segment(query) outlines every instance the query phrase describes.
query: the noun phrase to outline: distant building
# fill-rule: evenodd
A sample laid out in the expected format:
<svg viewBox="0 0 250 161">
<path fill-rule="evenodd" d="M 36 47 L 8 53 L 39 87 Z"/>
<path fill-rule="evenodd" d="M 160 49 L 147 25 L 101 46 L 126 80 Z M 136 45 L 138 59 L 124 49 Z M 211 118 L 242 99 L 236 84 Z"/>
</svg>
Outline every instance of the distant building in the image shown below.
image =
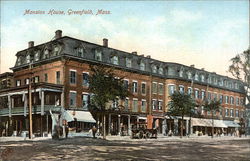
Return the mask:
<svg viewBox="0 0 250 161">
<path fill-rule="evenodd" d="M 168 109 L 169 96 L 175 91 L 185 92 L 191 94 L 197 101 L 217 99 L 221 101 L 222 107 L 218 113 L 214 116 L 216 131 L 220 129 L 229 133 L 239 126 L 237 123 L 243 115 L 245 108 L 243 103 L 245 98 L 243 84 L 241 81 L 200 69 L 195 68 L 195 66 L 186 66 L 182 64 L 161 61 L 153 59 L 149 56 L 139 55 L 135 52 L 129 53 L 108 47 L 108 39 L 103 39 L 103 45 L 96 44 L 65 36 L 62 37 L 62 31 L 57 30 L 54 40 L 35 46 L 33 41 L 29 42 L 28 48 L 18 52 L 15 66 L 12 68 L 13 72 L 14 87 L 6 89 L 0 90 L 0 98 L 5 98 L 8 102 L 8 106 L 0 106 L 0 115 L 3 119 L 3 124 L 5 131 L 15 131 L 20 132 L 28 128 L 28 100 L 27 93 L 28 85 L 32 80 L 32 95 L 34 118 L 34 129 L 35 133 L 51 132 L 51 121 L 49 110 L 64 107 L 76 121 L 70 122 L 70 126 L 74 126 L 80 130 L 86 130 L 96 121 L 87 114 L 91 94 L 89 93 L 88 88 L 89 83 L 88 78 L 90 73 L 89 64 L 103 64 L 109 67 L 114 67 L 116 73 L 118 77 L 124 77 L 124 85 L 134 94 L 124 100 L 118 100 L 109 105 L 110 110 L 107 114 L 107 132 L 110 134 L 121 134 L 128 135 L 137 122 L 143 122 L 147 123 L 148 127 L 158 128 L 160 133 L 166 133 L 171 129 L 177 135 L 179 132 L 180 117 L 176 116 L 172 117 L 167 115 Z M 211 132 L 211 113 L 207 112 L 202 108 L 197 108 L 197 113 L 200 113 L 200 118 L 192 118 L 191 125 L 192 134 L 196 131 L 202 131 L 207 134 Z M 189 118 L 185 117 L 185 134 L 189 133 Z M 101 120 L 96 120 L 98 124 Z"/>
</svg>

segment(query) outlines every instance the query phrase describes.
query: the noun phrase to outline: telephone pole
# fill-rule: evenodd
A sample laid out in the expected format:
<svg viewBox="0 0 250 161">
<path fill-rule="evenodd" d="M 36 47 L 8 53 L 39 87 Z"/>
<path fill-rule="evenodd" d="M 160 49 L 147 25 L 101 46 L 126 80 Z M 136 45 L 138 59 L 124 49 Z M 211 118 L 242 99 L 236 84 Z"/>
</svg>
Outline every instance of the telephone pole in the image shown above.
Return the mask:
<svg viewBox="0 0 250 161">
<path fill-rule="evenodd" d="M 33 130 L 32 123 L 33 125 L 32 120 L 32 75 L 31 64 L 29 65 L 30 75 L 29 87 L 28 92 L 29 90 L 28 94 L 29 92 L 29 139 L 32 139 L 33 137 L 32 138 L 33 134 Z"/>
</svg>

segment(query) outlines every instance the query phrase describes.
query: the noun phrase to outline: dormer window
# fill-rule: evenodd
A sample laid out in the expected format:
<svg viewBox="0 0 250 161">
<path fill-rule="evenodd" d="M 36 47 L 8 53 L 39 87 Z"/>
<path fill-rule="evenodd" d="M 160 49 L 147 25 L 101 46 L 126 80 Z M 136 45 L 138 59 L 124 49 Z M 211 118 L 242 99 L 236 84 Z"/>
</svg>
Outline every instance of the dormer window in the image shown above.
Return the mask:
<svg viewBox="0 0 250 161">
<path fill-rule="evenodd" d="M 119 64 L 118 60 L 118 56 L 113 56 L 111 59 L 111 63 L 117 65 Z"/>
<path fill-rule="evenodd" d="M 40 51 L 36 51 L 35 54 L 35 55 L 34 57 L 35 61 L 39 61 Z"/>
<path fill-rule="evenodd" d="M 19 56 L 17 60 L 17 65 L 21 65 L 21 57 Z"/>
<path fill-rule="evenodd" d="M 157 73 L 157 66 L 155 65 L 152 66 L 152 71 L 153 73 Z"/>
<path fill-rule="evenodd" d="M 203 75 L 201 75 L 201 81 L 204 82 L 205 82 L 205 76 Z"/>
<path fill-rule="evenodd" d="M 45 59 L 49 58 L 49 50 L 47 49 L 44 50 L 44 54 L 43 58 Z"/>
<path fill-rule="evenodd" d="M 229 88 L 232 88 L 232 83 L 230 81 L 228 85 L 229 85 Z"/>
<path fill-rule="evenodd" d="M 188 75 L 188 79 L 192 79 L 192 74 L 193 73 L 189 72 L 186 74 Z"/>
<path fill-rule="evenodd" d="M 26 62 L 29 63 L 30 63 L 30 57 L 29 53 L 26 57 Z"/>
<path fill-rule="evenodd" d="M 59 54 L 59 46 L 55 46 L 53 49 L 53 55 L 55 56 Z"/>
<path fill-rule="evenodd" d="M 199 81 L 199 76 L 196 72 L 195 76 L 195 80 L 198 81 Z"/>
<path fill-rule="evenodd" d="M 217 85 L 218 81 L 217 83 L 217 79 L 218 78 L 214 77 L 214 84 Z"/>
<path fill-rule="evenodd" d="M 83 57 L 84 51 L 85 50 L 81 47 L 78 47 L 78 49 L 77 47 L 75 51 L 77 56 L 82 57 Z"/>
<path fill-rule="evenodd" d="M 159 74 L 161 74 L 162 76 L 163 72 L 163 68 L 161 67 L 159 67 Z"/>
<path fill-rule="evenodd" d="M 182 77 L 183 77 L 183 70 L 180 70 L 179 72 L 179 76 Z"/>
<path fill-rule="evenodd" d="M 140 64 L 140 70 L 146 71 L 145 70 L 145 63 L 141 61 Z"/>
<path fill-rule="evenodd" d="M 95 60 L 100 61 L 102 61 L 102 52 L 100 51 L 96 51 L 95 54 Z"/>
<path fill-rule="evenodd" d="M 132 62 L 130 58 L 126 58 L 126 67 L 130 67 L 128 68 L 132 67 Z"/>
<path fill-rule="evenodd" d="M 208 79 L 208 83 L 209 83 L 213 82 L 211 81 L 211 77 L 209 75 Z"/>
<path fill-rule="evenodd" d="M 237 83 L 235 83 L 235 89 L 239 89 L 239 84 Z"/>
</svg>

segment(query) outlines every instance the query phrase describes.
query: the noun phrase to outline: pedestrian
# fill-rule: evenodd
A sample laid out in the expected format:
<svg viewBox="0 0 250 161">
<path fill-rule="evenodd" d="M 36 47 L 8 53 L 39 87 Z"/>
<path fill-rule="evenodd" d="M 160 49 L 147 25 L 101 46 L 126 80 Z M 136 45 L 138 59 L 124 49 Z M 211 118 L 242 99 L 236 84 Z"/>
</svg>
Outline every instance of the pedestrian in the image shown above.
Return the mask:
<svg viewBox="0 0 250 161">
<path fill-rule="evenodd" d="M 95 135 L 97 131 L 97 129 L 94 125 L 92 128 L 93 139 L 94 138 L 96 138 Z"/>
</svg>

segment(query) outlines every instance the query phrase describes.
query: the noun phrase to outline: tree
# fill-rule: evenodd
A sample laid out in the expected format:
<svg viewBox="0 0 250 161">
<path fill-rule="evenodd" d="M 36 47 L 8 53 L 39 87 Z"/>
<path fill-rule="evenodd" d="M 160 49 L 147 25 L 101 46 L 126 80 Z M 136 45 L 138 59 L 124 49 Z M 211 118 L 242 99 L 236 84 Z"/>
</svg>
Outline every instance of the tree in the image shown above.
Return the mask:
<svg viewBox="0 0 250 161">
<path fill-rule="evenodd" d="M 176 92 L 170 96 L 171 100 L 169 103 L 169 113 L 172 115 L 177 115 L 181 116 L 181 131 L 180 135 L 181 139 L 183 135 L 183 121 L 184 115 L 186 115 L 190 114 L 193 110 L 195 106 L 195 102 L 194 101 L 191 97 L 191 95 L 183 93 L 177 92 Z"/>
<path fill-rule="evenodd" d="M 90 66 L 90 69 L 91 73 L 89 77 L 89 92 L 93 93 L 89 107 L 90 112 L 93 114 L 97 112 L 101 113 L 102 119 L 102 132 L 104 140 L 106 138 L 105 123 L 106 122 L 105 113 L 107 110 L 107 104 L 111 101 L 115 101 L 118 99 L 124 100 L 129 94 L 128 90 L 127 90 L 123 84 L 123 82 L 122 78 L 119 78 L 115 77 L 114 71 L 112 68 L 108 68 L 103 65 L 99 65 L 97 66 Z"/>
<path fill-rule="evenodd" d="M 214 132 L 214 118 L 213 118 L 215 113 L 219 111 L 220 107 L 221 104 L 219 100 L 214 100 L 210 101 L 205 101 L 204 105 L 204 109 L 207 111 L 211 112 L 212 116 L 212 133 L 211 137 L 213 138 Z"/>
<path fill-rule="evenodd" d="M 248 102 L 250 102 L 250 91 L 249 93 L 250 87 L 250 49 L 247 50 L 240 54 L 238 54 L 233 58 L 230 60 L 232 64 L 229 66 L 229 70 L 228 70 L 233 76 L 239 80 L 243 81 L 244 83 L 245 88 L 245 92 Z"/>
</svg>

